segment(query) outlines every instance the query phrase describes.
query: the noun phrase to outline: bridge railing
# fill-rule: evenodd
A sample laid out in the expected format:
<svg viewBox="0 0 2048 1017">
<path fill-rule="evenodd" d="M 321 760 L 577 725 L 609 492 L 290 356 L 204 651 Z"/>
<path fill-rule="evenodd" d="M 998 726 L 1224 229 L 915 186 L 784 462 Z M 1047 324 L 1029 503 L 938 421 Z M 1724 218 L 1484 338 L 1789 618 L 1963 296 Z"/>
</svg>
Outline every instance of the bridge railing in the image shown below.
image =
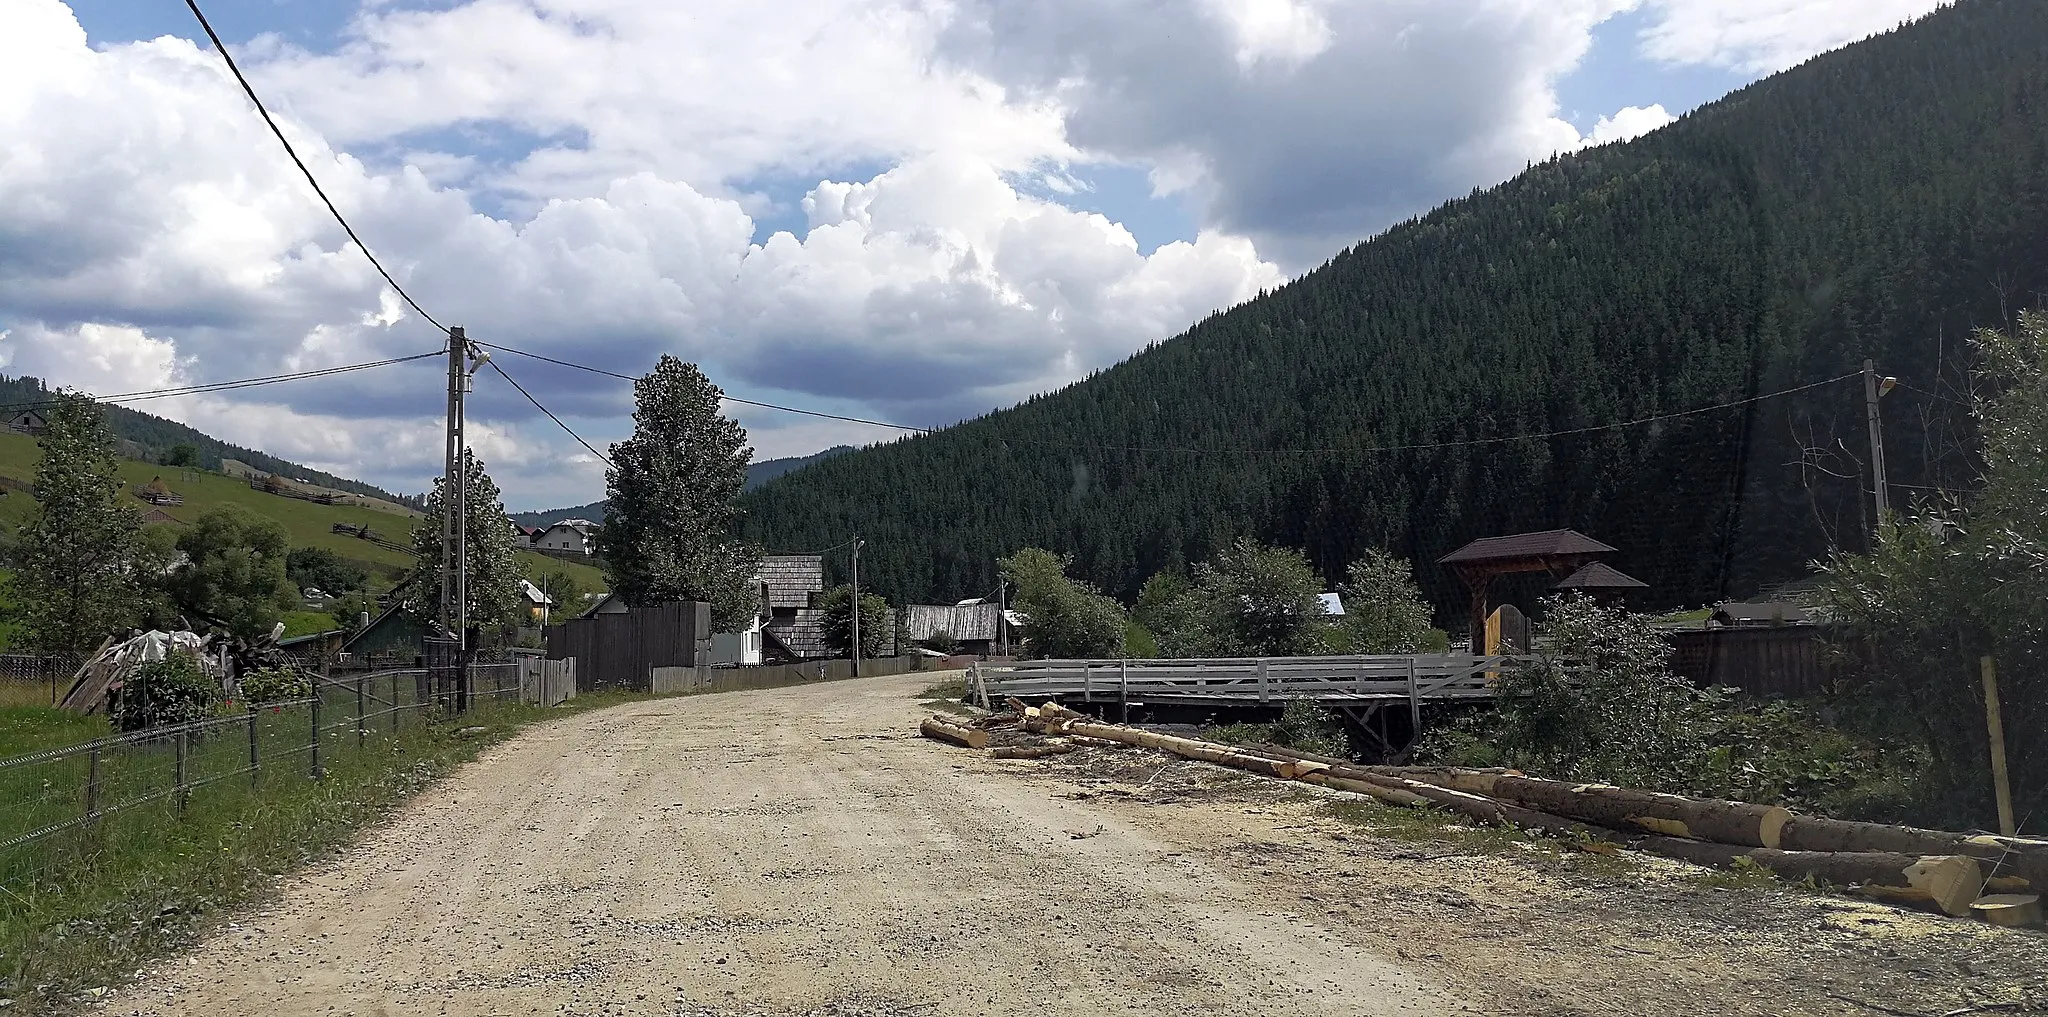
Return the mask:
<svg viewBox="0 0 2048 1017">
<path fill-rule="evenodd" d="M 1010 695 L 1025 699 L 1079 697 L 1085 701 L 1166 702 L 1181 700 L 1229 700 L 1268 703 L 1297 699 L 1332 700 L 1447 700 L 1491 698 L 1495 676 L 1535 658 L 1515 656 L 1419 655 L 1263 658 L 1034 660 L 975 665 L 969 686 L 996 699 Z"/>
</svg>

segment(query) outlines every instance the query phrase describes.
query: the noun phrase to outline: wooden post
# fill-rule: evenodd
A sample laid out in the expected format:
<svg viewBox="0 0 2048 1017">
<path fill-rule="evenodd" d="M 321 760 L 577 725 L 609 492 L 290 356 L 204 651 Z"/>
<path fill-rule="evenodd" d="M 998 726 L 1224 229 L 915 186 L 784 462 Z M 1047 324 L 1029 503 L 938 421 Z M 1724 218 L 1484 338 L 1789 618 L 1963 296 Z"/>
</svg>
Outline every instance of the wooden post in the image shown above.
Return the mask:
<svg viewBox="0 0 2048 1017">
<path fill-rule="evenodd" d="M 1411 716 L 1412 739 L 1419 742 L 1422 732 L 1421 709 L 1416 658 L 1411 654 L 1407 660 L 1407 685 Z"/>
<path fill-rule="evenodd" d="M 2008 837 L 2018 836 L 2010 790 L 1995 661 L 1993 657 L 1987 655 L 1980 658 L 1981 677 L 1984 689 L 1993 781 L 2001 833 Z"/>
<path fill-rule="evenodd" d="M 1259 658 L 1256 662 L 1257 687 L 1259 702 L 1263 704 L 1269 702 L 1267 661 L 1263 658 Z"/>
<path fill-rule="evenodd" d="M 258 746 L 259 734 L 259 709 L 253 704 L 248 706 L 248 722 L 247 727 L 249 768 L 252 786 L 259 782 L 260 772 L 259 750 Z"/>
<path fill-rule="evenodd" d="M 174 798 L 176 811 L 181 816 L 185 813 L 189 798 L 189 790 L 187 777 L 188 765 L 188 732 L 180 729 L 174 737 L 175 752 L 174 773 Z"/>
<path fill-rule="evenodd" d="M 363 749 L 366 737 L 366 703 L 364 683 L 364 676 L 359 674 L 355 681 L 356 714 L 357 726 L 356 724 L 358 746 L 359 752 Z"/>
<path fill-rule="evenodd" d="M 85 816 L 88 821 L 92 820 L 99 810 L 101 757 L 99 743 L 96 739 L 90 750 L 85 795 Z"/>
<path fill-rule="evenodd" d="M 318 689 L 310 701 L 311 761 L 310 773 L 313 779 L 319 780 L 323 775 L 320 750 L 320 709 L 321 703 L 320 694 Z"/>
<path fill-rule="evenodd" d="M 1092 666 L 1084 661 L 1083 668 L 1084 702 L 1092 702 Z"/>
<path fill-rule="evenodd" d="M 1120 659 L 1119 666 L 1119 695 L 1121 722 L 1127 724 L 1129 720 L 1128 679 L 1128 659 Z"/>
</svg>

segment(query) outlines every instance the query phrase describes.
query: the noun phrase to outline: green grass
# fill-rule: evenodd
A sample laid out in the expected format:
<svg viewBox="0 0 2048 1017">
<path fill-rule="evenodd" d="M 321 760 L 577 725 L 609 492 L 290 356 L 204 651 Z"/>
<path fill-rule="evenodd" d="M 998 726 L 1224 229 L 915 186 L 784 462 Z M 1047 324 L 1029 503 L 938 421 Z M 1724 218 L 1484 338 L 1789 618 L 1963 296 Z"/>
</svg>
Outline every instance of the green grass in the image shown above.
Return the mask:
<svg viewBox="0 0 2048 1017">
<path fill-rule="evenodd" d="M 0 683 L 0 760 L 63 746 L 78 744 L 111 733 L 105 717 L 80 715 L 49 706 L 49 684 L 44 683 L 10 682 Z"/>
<path fill-rule="evenodd" d="M 182 522 L 192 522 L 207 510 L 223 505 L 236 504 L 285 527 L 292 547 L 322 547 L 362 565 L 372 573 L 374 588 L 386 588 L 403 576 L 415 563 L 411 553 L 392 550 L 355 537 L 331 532 L 335 522 L 359 527 L 367 524 L 379 538 L 407 545 L 418 513 L 403 514 L 375 507 L 326 505 L 275 495 L 250 488 L 244 479 L 123 459 L 120 473 L 132 489 L 160 476 L 185 502 L 164 510 Z M 0 430 L 0 475 L 31 483 L 41 454 L 38 442 L 30 436 Z M 544 568 L 572 575 L 587 588 L 601 591 L 606 587 L 601 571 L 589 565 L 550 558 L 527 550 L 514 551 L 528 574 L 537 575 Z M 0 498 L 0 529 L 11 533 L 30 517 L 35 501 L 23 491 L 6 491 Z M 149 506 L 137 499 L 134 504 L 143 510 Z"/>
<path fill-rule="evenodd" d="M 15 1000 L 14 1013 L 60 1012 L 85 989 L 114 983 L 149 960 L 176 951 L 232 910 L 268 893 L 275 876 L 333 852 L 434 779 L 534 721 L 647 697 L 625 694 L 585 695 L 551 711 L 517 704 L 488 705 L 444 724 L 407 714 L 397 733 L 375 718 L 362 749 L 353 730 L 352 696 L 340 689 L 321 721 L 332 728 L 321 738 L 324 779 L 310 778 L 310 717 L 304 707 L 259 714 L 260 769 L 256 779 L 233 772 L 247 763 L 247 729 L 238 724 L 188 746 L 188 779 L 224 778 L 193 790 L 181 814 L 172 795 L 0 854 L 0 996 Z M 41 803 L 57 815 L 77 815 L 84 760 L 76 757 L 12 774 L 0 770 L 0 801 Z M 174 745 L 137 747 L 102 760 L 99 775 L 110 799 L 163 788 L 176 759 Z"/>
<path fill-rule="evenodd" d="M 282 617 L 285 627 L 282 639 L 331 631 L 340 627 L 331 613 L 312 610 L 299 610 L 285 613 Z"/>
</svg>

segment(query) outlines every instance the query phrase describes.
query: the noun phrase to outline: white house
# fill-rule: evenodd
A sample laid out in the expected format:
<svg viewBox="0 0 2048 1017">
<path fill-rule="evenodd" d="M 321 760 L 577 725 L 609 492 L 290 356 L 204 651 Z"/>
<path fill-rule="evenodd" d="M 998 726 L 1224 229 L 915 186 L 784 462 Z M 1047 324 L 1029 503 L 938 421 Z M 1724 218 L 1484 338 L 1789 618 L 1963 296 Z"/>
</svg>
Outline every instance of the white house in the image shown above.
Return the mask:
<svg viewBox="0 0 2048 1017">
<path fill-rule="evenodd" d="M 588 520 L 577 518 L 560 520 L 548 527 L 535 538 L 533 545 L 534 549 L 585 555 L 593 554 L 592 532 L 597 524 Z"/>
<path fill-rule="evenodd" d="M 762 644 L 765 619 L 762 613 L 756 612 L 745 627 L 737 631 L 716 633 L 711 638 L 708 661 L 713 666 L 736 666 L 757 665 L 762 663 Z"/>
</svg>

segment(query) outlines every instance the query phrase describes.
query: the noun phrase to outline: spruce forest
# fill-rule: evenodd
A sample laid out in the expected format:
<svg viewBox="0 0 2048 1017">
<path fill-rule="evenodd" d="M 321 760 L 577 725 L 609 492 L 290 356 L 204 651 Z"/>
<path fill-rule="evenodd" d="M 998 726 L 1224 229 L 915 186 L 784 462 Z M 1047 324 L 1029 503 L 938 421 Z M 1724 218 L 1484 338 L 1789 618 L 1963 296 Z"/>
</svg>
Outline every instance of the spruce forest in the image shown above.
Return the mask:
<svg viewBox="0 0 2048 1017">
<path fill-rule="evenodd" d="M 1203 560 L 1241 535 L 1302 549 L 1329 582 L 1371 547 L 1406 555 L 1443 615 L 1462 597 L 1434 559 L 1476 537 L 1570 526 L 1620 549 L 1610 562 L 1651 585 L 1638 606 L 1696 605 L 1801 575 L 1832 546 L 1863 550 L 1873 526 L 1862 379 L 1865 357 L 1902 384 L 1882 400 L 1893 505 L 1967 486 L 1976 475 L 1967 405 L 1971 329 L 2007 324 L 2048 290 L 2048 6 L 2031 0 L 1974 0 L 1759 82 L 1640 139 L 1555 158 L 1346 250 L 1315 271 L 1064 389 L 957 426 L 836 457 L 768 483 L 746 499 L 748 535 L 770 551 L 833 546 L 861 532 L 863 584 L 895 602 L 948 602 L 994 589 L 997 557 L 1031 545 L 1073 555 L 1072 573 L 1128 601 L 1149 574 Z M 1639 427 L 1600 426 L 1748 400 Z M 1753 398 L 1832 379 L 1791 395 Z"/>
</svg>

